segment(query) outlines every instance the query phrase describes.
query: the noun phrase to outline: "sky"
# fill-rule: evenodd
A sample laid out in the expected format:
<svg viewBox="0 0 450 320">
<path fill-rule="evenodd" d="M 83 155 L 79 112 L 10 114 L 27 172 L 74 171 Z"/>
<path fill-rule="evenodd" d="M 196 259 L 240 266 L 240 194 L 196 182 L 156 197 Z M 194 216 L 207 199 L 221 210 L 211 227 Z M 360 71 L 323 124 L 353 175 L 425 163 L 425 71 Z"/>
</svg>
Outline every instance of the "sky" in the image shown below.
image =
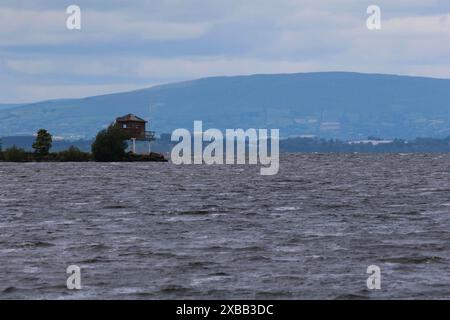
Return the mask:
<svg viewBox="0 0 450 320">
<path fill-rule="evenodd" d="M 61 98 L 76 98 L 148 87 L 160 84 L 212 76 L 329 71 L 348 71 L 410 75 L 444 78 L 450 78 L 450 0 L 206 0 L 77 0 L 0 0 L 0 103 L 19 103 Z M 71 4 L 81 7 L 81 30 L 70 30 L 66 27 L 67 9 Z M 369 15 L 366 11 L 369 5 L 378 5 L 381 10 L 381 30 L 369 30 L 365 24 Z"/>
</svg>

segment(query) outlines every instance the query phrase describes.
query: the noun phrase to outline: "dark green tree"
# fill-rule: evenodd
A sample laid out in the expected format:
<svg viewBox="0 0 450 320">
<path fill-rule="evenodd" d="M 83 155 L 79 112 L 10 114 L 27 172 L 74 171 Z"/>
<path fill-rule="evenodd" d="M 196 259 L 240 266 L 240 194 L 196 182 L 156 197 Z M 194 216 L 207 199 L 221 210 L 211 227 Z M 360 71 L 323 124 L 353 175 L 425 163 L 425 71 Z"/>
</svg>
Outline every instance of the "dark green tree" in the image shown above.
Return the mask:
<svg viewBox="0 0 450 320">
<path fill-rule="evenodd" d="M 37 136 L 35 141 L 32 146 L 35 151 L 35 153 L 39 156 L 44 156 L 48 155 L 50 150 L 52 146 L 52 136 L 45 129 L 41 129 L 37 132 Z"/>
<path fill-rule="evenodd" d="M 93 156 L 96 161 L 107 162 L 113 162 L 120 161 L 124 159 L 126 153 L 125 151 L 127 147 L 127 138 L 125 134 L 122 129 L 118 127 L 114 124 L 111 124 L 108 128 L 103 130 L 98 133 L 92 146 L 92 152 Z"/>
</svg>

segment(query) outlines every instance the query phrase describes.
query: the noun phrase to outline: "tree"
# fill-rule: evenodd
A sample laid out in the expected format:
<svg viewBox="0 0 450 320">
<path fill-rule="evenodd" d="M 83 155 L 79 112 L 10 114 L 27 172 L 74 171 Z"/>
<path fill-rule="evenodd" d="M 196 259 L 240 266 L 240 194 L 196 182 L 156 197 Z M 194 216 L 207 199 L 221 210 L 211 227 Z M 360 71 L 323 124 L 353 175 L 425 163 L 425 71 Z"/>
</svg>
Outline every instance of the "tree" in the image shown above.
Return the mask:
<svg viewBox="0 0 450 320">
<path fill-rule="evenodd" d="M 122 129 L 118 127 L 114 124 L 112 124 L 106 129 L 104 129 L 98 133 L 92 146 L 92 150 L 93 156 L 96 161 L 107 162 L 114 162 L 123 160 L 125 156 L 125 151 L 128 146 L 126 140 L 128 139 Z"/>
<path fill-rule="evenodd" d="M 40 156 L 45 156 L 49 154 L 49 150 L 51 149 L 52 145 L 52 136 L 44 129 L 40 129 L 37 134 L 36 140 L 35 141 L 32 146 L 34 150 L 35 148 L 35 153 Z"/>
</svg>

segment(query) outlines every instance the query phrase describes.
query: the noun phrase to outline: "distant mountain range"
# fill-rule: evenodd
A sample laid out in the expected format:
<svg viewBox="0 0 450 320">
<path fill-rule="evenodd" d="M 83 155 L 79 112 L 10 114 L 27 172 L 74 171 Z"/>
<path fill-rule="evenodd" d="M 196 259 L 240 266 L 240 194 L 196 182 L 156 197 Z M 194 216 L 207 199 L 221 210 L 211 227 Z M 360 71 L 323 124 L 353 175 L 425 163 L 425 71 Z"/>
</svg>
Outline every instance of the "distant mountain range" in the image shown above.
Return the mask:
<svg viewBox="0 0 450 320">
<path fill-rule="evenodd" d="M 19 104 L 0 104 L 0 110 L 10 109 L 11 108 L 19 106 Z"/>
<path fill-rule="evenodd" d="M 203 120 L 204 128 L 279 128 L 281 137 L 296 136 L 313 136 L 346 139 L 359 139 L 371 136 L 386 138 L 444 137 L 450 135 L 450 80 L 418 77 L 338 72 L 311 73 L 216 77 L 158 86 L 142 90 L 76 99 L 53 100 L 21 105 L 0 105 L 0 135 L 22 135 L 31 134 L 44 127 L 55 135 L 74 138 L 80 137 L 89 138 L 117 117 L 131 112 L 150 121 L 150 128 L 158 133 L 169 133 L 178 127 L 192 130 L 193 120 Z"/>
</svg>

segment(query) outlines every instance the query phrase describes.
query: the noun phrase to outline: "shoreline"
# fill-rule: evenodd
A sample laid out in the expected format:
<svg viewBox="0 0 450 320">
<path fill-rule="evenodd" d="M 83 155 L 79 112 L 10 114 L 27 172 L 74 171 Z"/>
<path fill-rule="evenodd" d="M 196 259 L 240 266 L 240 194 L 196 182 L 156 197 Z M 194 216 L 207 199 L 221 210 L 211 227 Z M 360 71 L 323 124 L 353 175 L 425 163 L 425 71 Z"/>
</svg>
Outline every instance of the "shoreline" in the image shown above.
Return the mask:
<svg viewBox="0 0 450 320">
<path fill-rule="evenodd" d="M 17 158 L 13 160 L 6 160 L 3 153 L 0 152 L 0 163 L 48 163 L 71 162 L 115 162 L 168 162 L 169 160 L 165 158 L 162 153 L 157 153 L 153 152 L 149 154 L 137 154 L 127 153 L 123 159 L 115 161 L 99 161 L 94 159 L 92 153 L 81 153 L 76 156 L 62 156 L 61 153 L 51 153 L 45 156 L 38 156 L 33 153 L 24 153 Z"/>
</svg>

